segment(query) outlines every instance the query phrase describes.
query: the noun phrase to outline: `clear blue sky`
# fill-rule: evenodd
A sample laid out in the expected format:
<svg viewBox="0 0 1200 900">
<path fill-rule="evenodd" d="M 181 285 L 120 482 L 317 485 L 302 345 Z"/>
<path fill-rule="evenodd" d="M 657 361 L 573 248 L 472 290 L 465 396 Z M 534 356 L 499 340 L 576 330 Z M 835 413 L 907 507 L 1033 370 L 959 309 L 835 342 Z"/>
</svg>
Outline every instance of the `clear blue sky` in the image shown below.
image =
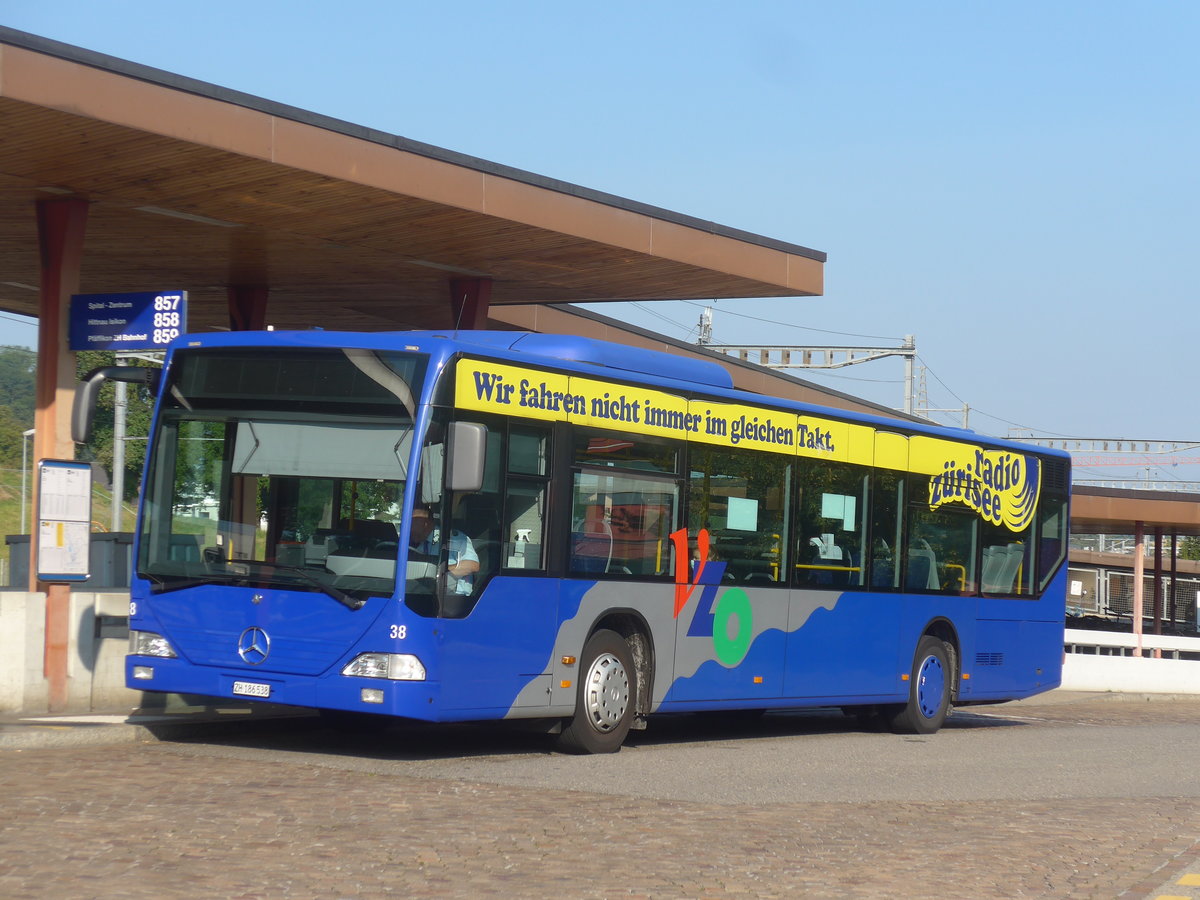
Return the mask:
<svg viewBox="0 0 1200 900">
<path fill-rule="evenodd" d="M 828 252 L 824 298 L 716 303 L 715 340 L 727 342 L 886 343 L 913 333 L 927 376 L 931 407 L 972 406 L 972 427 L 1003 435 L 1013 423 L 1060 435 L 1200 440 L 1195 416 L 1197 219 L 1200 214 L 1200 4 L 1189 2 L 703 2 L 474 2 L 202 3 L 6 0 L 0 23 L 27 31 L 426 142 Z M 844 370 L 826 384 L 895 406 L 903 402 L 899 359 Z M 681 338 L 694 334 L 700 306 L 666 302 L 620 309 L 630 321 Z"/>
</svg>

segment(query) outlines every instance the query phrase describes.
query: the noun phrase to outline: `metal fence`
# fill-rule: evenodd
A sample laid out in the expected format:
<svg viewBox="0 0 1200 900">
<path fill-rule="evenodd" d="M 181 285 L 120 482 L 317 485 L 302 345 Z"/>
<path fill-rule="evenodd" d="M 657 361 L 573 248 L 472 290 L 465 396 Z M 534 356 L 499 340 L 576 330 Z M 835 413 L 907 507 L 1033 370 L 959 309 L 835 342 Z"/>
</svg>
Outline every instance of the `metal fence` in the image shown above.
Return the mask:
<svg viewBox="0 0 1200 900">
<path fill-rule="evenodd" d="M 1200 601 L 1200 579 L 1193 577 L 1172 577 L 1164 575 L 1160 579 L 1161 594 L 1159 608 L 1163 625 L 1181 631 L 1195 632 L 1197 628 L 1197 606 Z M 1105 589 L 1102 597 L 1097 597 L 1097 613 L 1132 620 L 1134 577 L 1131 572 L 1107 571 L 1104 575 Z M 1143 623 L 1154 622 L 1154 580 L 1152 576 L 1143 576 Z"/>
<path fill-rule="evenodd" d="M 1098 570 L 1070 567 L 1068 575 L 1069 582 L 1068 587 L 1067 610 L 1068 616 L 1102 615 L 1102 585 L 1101 574 Z"/>
</svg>

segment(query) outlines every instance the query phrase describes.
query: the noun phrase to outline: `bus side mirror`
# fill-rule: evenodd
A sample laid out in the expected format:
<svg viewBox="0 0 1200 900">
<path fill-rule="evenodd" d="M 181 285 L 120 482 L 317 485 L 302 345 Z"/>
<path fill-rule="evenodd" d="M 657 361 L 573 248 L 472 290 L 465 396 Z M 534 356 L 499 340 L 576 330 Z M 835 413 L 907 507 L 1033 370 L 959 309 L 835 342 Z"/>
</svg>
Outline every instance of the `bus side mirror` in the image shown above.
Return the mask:
<svg viewBox="0 0 1200 900">
<path fill-rule="evenodd" d="M 452 492 L 474 492 L 480 490 L 483 484 L 487 429 L 483 424 L 457 421 L 449 425 L 449 464 L 446 481 L 447 489 Z"/>
<path fill-rule="evenodd" d="M 144 367 L 120 366 L 98 367 L 88 373 L 77 387 L 72 411 L 71 424 L 72 440 L 78 443 L 85 443 L 90 440 L 99 390 L 105 380 L 119 381 L 147 386 L 152 392 L 156 394 L 161 370 Z"/>
</svg>

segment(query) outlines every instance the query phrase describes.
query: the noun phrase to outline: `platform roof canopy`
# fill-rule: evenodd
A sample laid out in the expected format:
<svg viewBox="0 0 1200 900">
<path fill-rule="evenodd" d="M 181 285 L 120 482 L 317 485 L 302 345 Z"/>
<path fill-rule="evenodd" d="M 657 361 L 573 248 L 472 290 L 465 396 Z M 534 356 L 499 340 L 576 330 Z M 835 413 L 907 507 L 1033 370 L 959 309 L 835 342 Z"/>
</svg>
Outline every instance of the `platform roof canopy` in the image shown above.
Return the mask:
<svg viewBox="0 0 1200 900">
<path fill-rule="evenodd" d="M 0 310 L 37 315 L 38 256 L 33 210 L 35 200 L 58 195 L 83 196 L 89 201 L 81 290 L 88 293 L 180 288 L 191 291 L 191 328 L 227 327 L 226 292 L 231 285 L 270 287 L 269 322 L 279 328 L 320 326 L 360 330 L 439 326 L 448 318 L 448 283 L 454 276 L 491 279 L 491 305 L 644 299 L 801 296 L 821 293 L 824 254 L 347 123 L 9 29 L 0 28 Z"/>
<path fill-rule="evenodd" d="M 1134 490 L 1075 485 L 1072 489 L 1071 530 L 1078 534 L 1132 534 L 1137 523 L 1149 530 L 1160 529 L 1165 533 L 1186 536 L 1200 536 L 1200 496 L 1193 493 Z"/>
</svg>

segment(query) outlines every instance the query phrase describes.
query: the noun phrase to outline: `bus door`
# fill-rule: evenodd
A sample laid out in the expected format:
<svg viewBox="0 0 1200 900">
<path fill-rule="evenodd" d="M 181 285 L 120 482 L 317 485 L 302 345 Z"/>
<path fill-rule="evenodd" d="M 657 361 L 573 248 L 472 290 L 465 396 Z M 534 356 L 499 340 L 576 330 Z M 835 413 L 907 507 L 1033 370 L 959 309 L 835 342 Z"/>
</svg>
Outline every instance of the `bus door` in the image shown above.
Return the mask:
<svg viewBox="0 0 1200 900">
<path fill-rule="evenodd" d="M 735 581 L 723 560 L 711 561 L 685 589 L 690 594 L 676 622 L 675 679 L 670 696 L 670 700 L 766 700 L 783 696 L 783 679 L 789 592 L 785 586 L 770 587 Z"/>
<path fill-rule="evenodd" d="M 787 657 L 786 695 L 795 698 L 877 697 L 897 690 L 899 672 L 908 670 L 913 647 L 902 649 L 904 555 L 900 546 L 902 514 L 908 491 L 906 475 L 898 471 L 872 471 L 869 467 L 834 461 L 803 459 L 799 467 L 791 611 Z"/>
<path fill-rule="evenodd" d="M 407 604 L 415 611 L 430 618 L 438 640 L 442 707 L 462 715 L 498 716 L 520 707 L 549 705 L 551 651 L 558 622 L 559 582 L 544 575 L 550 429 L 497 416 L 473 415 L 446 428 L 435 423 L 427 441 L 407 554 Z M 478 478 L 462 480 L 463 468 L 470 461 L 454 448 L 471 429 L 481 429 L 482 469 Z M 444 452 L 441 435 L 449 433 L 449 450 Z"/>
<path fill-rule="evenodd" d="M 790 547 L 787 510 L 795 478 L 795 462 L 789 455 L 719 446 L 693 446 L 689 458 L 689 560 L 685 576 L 677 573 L 676 600 L 685 602 L 677 617 L 675 677 L 672 700 L 756 700 L 782 697 L 788 608 L 788 560 Z"/>
</svg>

